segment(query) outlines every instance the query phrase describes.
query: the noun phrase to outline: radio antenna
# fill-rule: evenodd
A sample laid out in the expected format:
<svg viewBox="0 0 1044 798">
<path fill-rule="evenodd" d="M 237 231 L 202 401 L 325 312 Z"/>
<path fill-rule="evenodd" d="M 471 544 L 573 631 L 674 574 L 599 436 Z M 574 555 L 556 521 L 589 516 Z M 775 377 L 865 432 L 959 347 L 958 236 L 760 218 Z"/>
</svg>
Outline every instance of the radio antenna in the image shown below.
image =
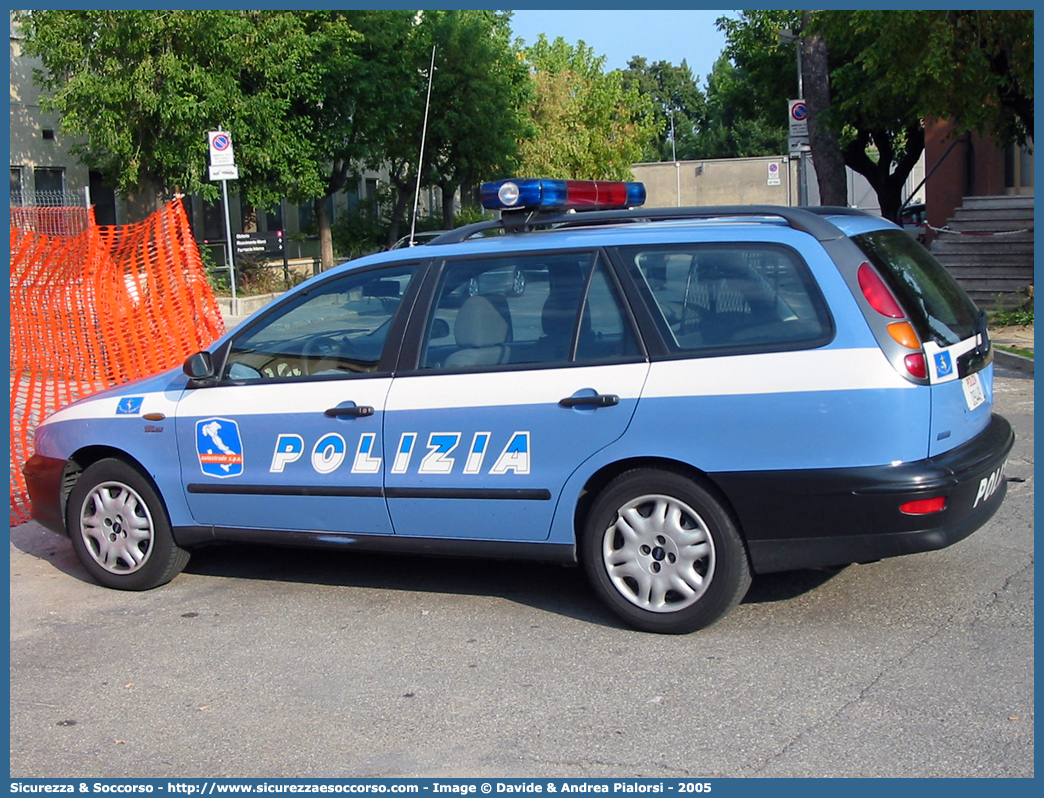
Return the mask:
<svg viewBox="0 0 1044 798">
<path fill-rule="evenodd" d="M 427 94 L 423 119 L 421 144 L 418 161 L 416 186 L 410 232 L 409 246 L 413 247 L 416 227 L 423 161 L 423 155 L 425 144 L 433 74 L 435 70 L 434 62 L 435 58 L 436 46 L 433 45 L 428 78 Z"/>
</svg>

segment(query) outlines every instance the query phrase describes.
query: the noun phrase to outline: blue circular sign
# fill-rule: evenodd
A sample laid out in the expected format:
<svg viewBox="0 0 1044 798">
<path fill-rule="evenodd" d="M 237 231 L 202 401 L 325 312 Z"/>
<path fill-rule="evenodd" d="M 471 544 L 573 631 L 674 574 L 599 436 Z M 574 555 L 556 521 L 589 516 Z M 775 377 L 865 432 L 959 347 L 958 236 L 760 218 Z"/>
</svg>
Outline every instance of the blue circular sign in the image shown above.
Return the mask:
<svg viewBox="0 0 1044 798">
<path fill-rule="evenodd" d="M 800 121 L 804 121 L 807 117 L 808 114 L 806 105 L 803 103 L 796 103 L 792 108 L 791 112 L 793 119 Z"/>
<path fill-rule="evenodd" d="M 218 151 L 223 151 L 228 149 L 231 145 L 231 141 L 229 136 L 222 134 L 214 137 L 212 144 L 213 148 Z"/>
</svg>

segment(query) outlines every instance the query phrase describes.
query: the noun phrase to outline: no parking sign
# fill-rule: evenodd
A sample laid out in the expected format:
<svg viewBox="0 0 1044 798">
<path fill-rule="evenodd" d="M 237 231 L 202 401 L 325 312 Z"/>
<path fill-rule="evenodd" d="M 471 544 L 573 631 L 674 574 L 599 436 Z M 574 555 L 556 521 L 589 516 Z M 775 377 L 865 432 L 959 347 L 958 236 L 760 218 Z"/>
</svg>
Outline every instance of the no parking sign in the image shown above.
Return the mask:
<svg viewBox="0 0 1044 798">
<path fill-rule="evenodd" d="M 234 159 L 234 152 L 230 133 L 223 131 L 210 131 L 208 135 L 210 162 L 210 166 L 233 166 L 235 162 Z"/>
<path fill-rule="evenodd" d="M 789 135 L 792 137 L 808 137 L 808 110 L 804 100 L 798 99 L 788 101 L 789 107 Z"/>
<path fill-rule="evenodd" d="M 767 186 L 777 186 L 781 185 L 780 164 L 779 162 L 770 162 L 767 167 Z"/>
</svg>

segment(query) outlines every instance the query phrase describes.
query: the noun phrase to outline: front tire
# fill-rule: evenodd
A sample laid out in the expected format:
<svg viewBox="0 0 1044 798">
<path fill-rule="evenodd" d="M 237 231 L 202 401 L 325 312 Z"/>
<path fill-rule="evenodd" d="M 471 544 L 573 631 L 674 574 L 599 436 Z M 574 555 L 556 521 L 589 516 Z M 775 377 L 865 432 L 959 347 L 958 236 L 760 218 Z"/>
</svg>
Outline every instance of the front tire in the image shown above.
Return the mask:
<svg viewBox="0 0 1044 798">
<path fill-rule="evenodd" d="M 604 603 L 626 622 L 643 631 L 678 634 L 699 630 L 719 620 L 741 601 L 751 582 L 746 552 L 731 512 L 712 489 L 672 470 L 638 469 L 622 474 L 607 485 L 593 503 L 581 541 L 581 558 L 590 582 Z"/>
<path fill-rule="evenodd" d="M 66 509 L 67 529 L 75 551 L 81 563 L 95 580 L 107 587 L 128 590 L 147 590 L 166 583 L 183 570 L 189 559 L 189 553 L 177 545 L 173 538 L 165 507 L 152 485 L 137 469 L 121 460 L 111 458 L 99 461 L 83 471 L 70 494 Z"/>
</svg>

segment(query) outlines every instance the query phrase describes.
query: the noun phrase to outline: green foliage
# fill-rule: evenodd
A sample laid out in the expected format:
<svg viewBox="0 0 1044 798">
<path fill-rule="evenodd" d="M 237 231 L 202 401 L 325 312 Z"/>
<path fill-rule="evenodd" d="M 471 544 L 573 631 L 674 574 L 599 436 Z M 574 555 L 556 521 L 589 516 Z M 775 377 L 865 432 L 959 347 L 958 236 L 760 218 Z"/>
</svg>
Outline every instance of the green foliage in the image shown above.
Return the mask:
<svg viewBox="0 0 1044 798">
<path fill-rule="evenodd" d="M 492 219 L 495 217 L 493 212 L 484 210 L 481 206 L 472 205 L 468 205 L 463 207 L 459 213 L 455 215 L 454 227 L 458 227 Z"/>
<path fill-rule="evenodd" d="M 706 123 L 706 100 L 698 85 L 698 77 L 694 76 L 684 60 L 679 67 L 662 60 L 649 65 L 645 58 L 636 56 L 632 58 L 623 74 L 623 89 L 628 90 L 633 86 L 652 103 L 652 123 L 655 134 L 643 153 L 642 160 L 652 162 L 689 159 L 699 157 L 697 135 Z"/>
<path fill-rule="evenodd" d="M 786 106 L 767 108 L 768 104 L 758 102 L 759 95 L 744 68 L 735 65 L 723 54 L 716 63 L 708 79 L 707 98 L 707 121 L 696 137 L 695 148 L 699 158 L 729 158 L 777 155 L 787 150 Z"/>
<path fill-rule="evenodd" d="M 390 238 L 394 241 L 409 232 L 407 228 L 401 231 L 397 230 L 395 236 L 389 236 L 391 199 L 391 192 L 386 189 L 361 202 L 349 212 L 341 214 L 331 227 L 335 251 L 341 259 L 351 259 L 385 249 Z M 466 206 L 454 217 L 452 228 L 493 218 L 493 214 L 478 207 Z M 415 232 L 426 232 L 444 229 L 442 215 L 421 214 L 417 219 Z"/>
<path fill-rule="evenodd" d="M 530 108 L 536 135 L 522 143 L 522 173 L 577 179 L 627 179 L 631 177 L 631 165 L 640 160 L 657 132 L 651 99 L 642 95 L 634 83 L 626 88 L 621 71 L 603 72 L 605 59 L 595 55 L 593 50 L 581 41 L 574 47 L 559 38 L 550 44 L 543 35 L 525 52 L 532 72 L 534 93 Z"/>
<path fill-rule="evenodd" d="M 422 27 L 429 28 L 435 51 L 436 72 L 433 80 L 425 159 L 427 164 L 424 185 L 444 186 L 452 192 L 462 184 L 507 176 L 516 170 L 519 160 L 519 141 L 531 134 L 526 108 L 531 86 L 525 64 L 511 48 L 509 15 L 502 12 L 479 10 L 425 11 Z"/>
<path fill-rule="evenodd" d="M 1034 326 L 1034 309 L 1033 302 L 1031 301 L 1015 309 L 1004 309 L 1000 307 L 989 313 L 989 324 L 993 327 L 1018 326 Z"/>
<path fill-rule="evenodd" d="M 37 73 L 47 109 L 62 114 L 62 130 L 87 139 L 76 152 L 86 164 L 99 170 L 125 194 L 151 185 L 164 192 L 176 188 L 213 199 L 217 188 L 208 180 L 206 132 L 220 127 L 232 132 L 240 174 L 237 188 L 255 205 L 267 205 L 284 195 L 297 198 L 321 196 L 328 164 L 315 133 L 329 113 L 332 63 L 342 72 L 352 64 L 350 49 L 359 37 L 341 16 L 328 12 L 208 11 L 88 11 L 38 10 L 21 16 L 26 53 L 40 58 L 45 68 Z"/>
<path fill-rule="evenodd" d="M 387 190 L 382 190 L 360 202 L 348 212 L 340 214 L 331 227 L 332 238 L 334 251 L 343 259 L 351 259 L 380 250 L 385 247 L 388 233 L 388 220 L 385 212 L 389 204 L 389 194 Z"/>
<path fill-rule="evenodd" d="M 996 135 L 1000 140 L 1024 142 L 1033 135 L 1033 12 L 1029 10 L 894 10 L 886 11 L 817 11 L 812 26 L 827 39 L 832 58 L 841 56 L 843 66 L 831 72 L 831 82 L 846 99 L 841 112 L 846 118 L 863 107 L 877 107 L 894 116 L 905 110 L 917 116 L 953 119 L 959 133 L 971 130 Z"/>
<path fill-rule="evenodd" d="M 236 260 L 236 276 L 237 296 L 254 296 L 262 294 L 283 292 L 305 280 L 304 275 L 285 271 L 282 263 L 253 256 L 242 256 Z M 227 289 L 222 293 L 227 293 L 228 280 L 226 271 L 225 285 Z"/>
<path fill-rule="evenodd" d="M 828 52 L 829 107 L 815 119 L 836 134 L 846 165 L 865 176 L 876 191 L 883 215 L 891 217 L 898 211 L 905 179 L 924 150 L 924 118 L 953 118 L 960 133 L 967 130 L 991 131 L 1004 140 L 1025 140 L 1033 131 L 1033 15 L 1031 11 L 832 11 L 744 11 L 738 19 L 721 18 L 718 23 L 728 38 L 723 60 L 716 65 L 708 87 L 708 122 L 703 140 L 709 155 L 740 155 L 749 141 L 755 150 L 772 142 L 759 138 L 776 128 L 785 144 L 785 113 L 782 99 L 796 96 L 795 45 L 780 42 L 780 30 L 801 28 L 803 12 L 809 18 L 803 33 L 807 40 L 822 40 Z"/>
<path fill-rule="evenodd" d="M 430 109 L 424 145 L 422 187 L 439 186 L 445 195 L 452 195 L 458 186 L 507 174 L 518 163 L 518 141 L 529 133 L 525 99 L 529 88 L 528 74 L 510 44 L 509 13 L 478 10 L 426 11 L 410 16 L 409 36 L 385 37 L 382 50 L 396 53 L 404 69 L 390 75 L 384 100 L 385 136 L 380 152 L 381 165 L 387 168 L 393 190 L 389 213 L 389 237 L 393 240 L 406 222 L 417 183 L 417 174 L 428 94 L 428 76 L 434 46 L 435 71 L 431 81 Z M 355 23 L 365 34 L 368 28 Z"/>
<path fill-rule="evenodd" d="M 796 47 L 809 55 L 821 36 L 827 43 L 829 71 L 813 73 L 811 58 L 805 58 L 805 95 L 813 115 L 809 123 L 826 127 L 836 135 L 846 165 L 865 176 L 877 194 L 883 216 L 893 218 L 899 209 L 904 181 L 924 148 L 923 128 L 907 85 L 889 83 L 880 69 L 871 69 L 858 58 L 874 37 L 872 28 L 849 28 L 843 45 L 824 21 L 829 17 L 839 28 L 849 24 L 859 12 L 744 11 L 738 19 L 720 18 L 719 25 L 727 34 L 725 53 L 736 69 L 730 76 L 724 63 L 719 62 L 724 79 L 707 91 L 712 121 L 707 130 L 708 143 L 716 149 L 728 144 L 727 132 L 742 142 L 745 135 L 758 146 L 770 143 L 757 137 L 777 130 L 779 145 L 786 145 L 786 97 L 797 97 Z M 780 34 L 784 29 L 799 30 L 806 41 L 786 43 Z M 839 146 L 813 136 L 813 158 L 817 157 L 816 148 Z M 741 109 L 741 120 L 729 119 L 733 109 Z M 824 163 L 830 164 L 829 153 L 821 153 Z M 829 81 L 829 88 L 813 81 Z M 719 89 L 723 103 L 718 104 Z"/>
<path fill-rule="evenodd" d="M 787 150 L 787 100 L 798 95 L 795 43 L 781 42 L 780 30 L 800 28 L 800 12 L 780 10 L 743 11 L 739 18 L 721 17 L 716 24 L 726 35 L 726 45 L 708 77 L 706 95 L 706 120 L 696 137 L 696 151 L 701 158 L 726 158 L 777 155 Z"/>
</svg>

